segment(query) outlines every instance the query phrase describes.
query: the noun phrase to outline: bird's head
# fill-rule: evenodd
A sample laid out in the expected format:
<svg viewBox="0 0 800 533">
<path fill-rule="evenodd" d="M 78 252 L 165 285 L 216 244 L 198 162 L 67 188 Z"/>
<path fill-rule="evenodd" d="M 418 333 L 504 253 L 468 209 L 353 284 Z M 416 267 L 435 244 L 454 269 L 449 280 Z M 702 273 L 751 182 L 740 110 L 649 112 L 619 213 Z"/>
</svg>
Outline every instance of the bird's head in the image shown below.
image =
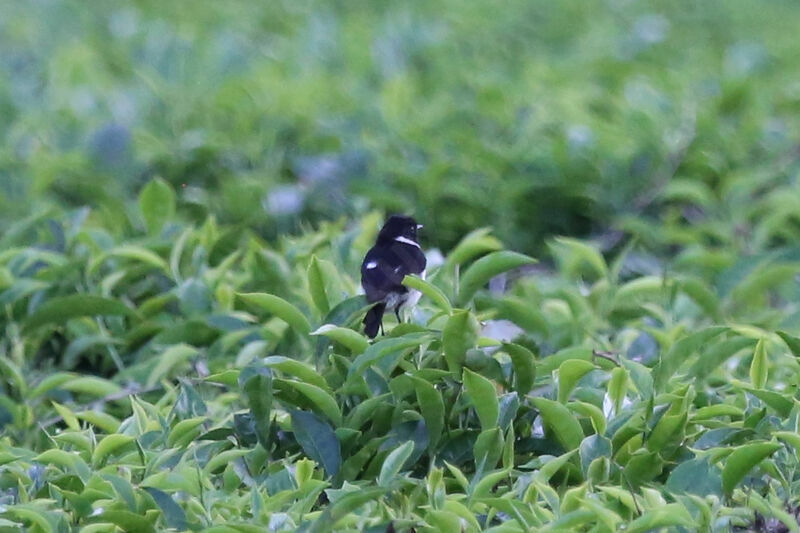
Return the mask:
<svg viewBox="0 0 800 533">
<path fill-rule="evenodd" d="M 408 239 L 417 242 L 417 230 L 423 227 L 415 221 L 412 217 L 401 215 L 392 215 L 387 220 L 380 231 L 378 238 L 378 242 L 387 242 L 395 240 L 400 237 Z"/>
</svg>

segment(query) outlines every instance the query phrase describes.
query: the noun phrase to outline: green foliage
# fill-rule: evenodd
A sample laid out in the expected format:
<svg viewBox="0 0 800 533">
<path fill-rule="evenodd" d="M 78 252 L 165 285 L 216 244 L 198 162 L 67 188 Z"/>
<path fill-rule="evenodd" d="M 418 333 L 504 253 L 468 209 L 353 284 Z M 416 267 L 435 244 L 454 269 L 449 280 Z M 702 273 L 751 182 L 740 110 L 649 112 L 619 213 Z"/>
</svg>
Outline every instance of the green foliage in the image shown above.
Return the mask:
<svg viewBox="0 0 800 533">
<path fill-rule="evenodd" d="M 492 238 L 486 230 L 471 234 L 423 279 L 405 279 L 424 296 L 410 323 L 397 325 L 387 316 L 387 336 L 369 342 L 359 330 L 366 303 L 356 293 L 358 264 L 375 229 L 334 224 L 268 245 L 247 231 L 232 231 L 210 219 L 198 227 L 174 215 L 124 238 L 79 218 L 55 218 L 66 240 L 43 256 L 40 247 L 11 245 L 0 251 L 0 263 L 9 282 L 0 294 L 5 305 L 0 346 L 0 480 L 3 527 L 37 531 L 126 529 L 143 531 L 229 528 L 319 531 L 393 527 L 423 530 L 613 530 L 682 527 L 692 530 L 753 523 L 756 514 L 787 520 L 794 500 L 800 438 L 796 428 L 797 342 L 791 313 L 780 319 L 792 300 L 784 282 L 770 289 L 772 307 L 757 309 L 738 296 L 737 287 L 749 279 L 694 273 L 693 284 L 679 282 L 693 270 L 676 257 L 673 275 L 622 276 L 627 256 L 604 259 L 589 242 L 558 240 L 558 269 L 520 276 L 531 259 L 474 243 Z M 163 182 L 144 188 L 139 206 L 157 204 Z M 501 292 L 487 290 L 491 280 L 510 275 L 518 278 Z M 497 327 L 509 328 L 508 316 L 521 318 L 514 328 L 497 336 Z M 525 307 L 520 313 L 504 314 L 508 301 Z M 20 222 L 33 231 L 43 223 Z"/>
<path fill-rule="evenodd" d="M 764 5 L 743 0 L 663 3 L 652 0 L 622 5 L 596 1 L 514 1 L 499 12 L 494 2 L 455 2 L 322 5 L 306 0 L 163 7 L 157 2 L 103 3 L 89 10 L 81 0 L 58 0 L 52 4 L 16 3 L 2 13 L 9 28 L 0 37 L 7 60 L 0 63 L 0 135 L 0 225 L 25 217 L 42 205 L 101 206 L 90 214 L 105 228 L 146 228 L 151 236 L 165 230 L 173 207 L 199 224 L 210 214 L 227 223 L 256 227 L 263 237 L 301 231 L 304 222 L 365 214 L 366 205 L 385 211 L 415 210 L 428 226 L 433 244 L 449 250 L 468 232 L 491 224 L 510 249 L 539 254 L 549 237 L 603 231 L 615 220 L 649 244 L 664 247 L 692 242 L 694 226 L 704 242 L 741 249 L 796 237 L 797 196 L 792 195 L 795 147 L 800 139 L 797 93 L 785 80 L 798 78 L 800 48 L 793 32 L 800 22 L 796 2 L 780 0 Z M 585 254 L 564 267 L 567 274 L 603 275 L 603 260 Z M 765 265 L 771 276 L 754 278 L 737 293 L 744 300 L 761 285 L 792 276 L 780 265 Z M 131 218 L 121 198 L 131 198 L 151 176 L 160 176 L 140 198 L 141 214 Z M 752 233 L 747 225 L 719 224 L 730 214 L 764 222 Z M 500 250 L 496 238 L 478 234 L 470 247 Z M 575 241 L 559 240 L 556 248 L 575 250 Z M 764 196 L 761 205 L 750 201 L 752 195 Z"/>
<path fill-rule="evenodd" d="M 0 75 L 0 515 L 0 531 L 404 531 L 728 531 L 774 520 L 796 532 L 799 473 L 800 260 L 797 186 L 800 100 L 796 89 L 799 10 L 794 2 L 613 3 L 591 2 L 429 3 L 198 3 L 190 9 L 151 2 L 92 5 L 65 0 L 4 5 Z M 403 280 L 424 297 L 406 325 L 386 319 L 387 336 L 370 342 L 359 329 L 367 303 L 358 292 L 358 267 L 386 211 L 412 211 L 424 223 L 423 246 L 436 246 L 426 277 Z"/>
</svg>

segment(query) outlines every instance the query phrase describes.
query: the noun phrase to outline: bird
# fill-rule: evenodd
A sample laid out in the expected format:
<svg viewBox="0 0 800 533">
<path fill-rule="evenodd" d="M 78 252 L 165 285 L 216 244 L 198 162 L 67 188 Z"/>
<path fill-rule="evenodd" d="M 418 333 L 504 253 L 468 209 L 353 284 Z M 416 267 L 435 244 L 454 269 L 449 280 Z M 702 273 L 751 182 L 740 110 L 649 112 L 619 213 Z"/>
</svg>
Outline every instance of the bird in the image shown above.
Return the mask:
<svg viewBox="0 0 800 533">
<path fill-rule="evenodd" d="M 366 254 L 361 266 L 361 282 L 368 303 L 374 304 L 367 313 L 363 321 L 366 335 L 372 340 L 376 337 L 379 329 L 383 334 L 383 316 L 386 309 L 393 310 L 400 323 L 400 308 L 409 309 L 415 306 L 421 295 L 419 291 L 403 286 L 402 281 L 406 275 L 415 274 L 425 279 L 426 258 L 418 242 L 417 233 L 423 226 L 415 221 L 413 217 L 402 215 L 392 215 L 385 222 L 379 233 L 375 244 Z"/>
</svg>

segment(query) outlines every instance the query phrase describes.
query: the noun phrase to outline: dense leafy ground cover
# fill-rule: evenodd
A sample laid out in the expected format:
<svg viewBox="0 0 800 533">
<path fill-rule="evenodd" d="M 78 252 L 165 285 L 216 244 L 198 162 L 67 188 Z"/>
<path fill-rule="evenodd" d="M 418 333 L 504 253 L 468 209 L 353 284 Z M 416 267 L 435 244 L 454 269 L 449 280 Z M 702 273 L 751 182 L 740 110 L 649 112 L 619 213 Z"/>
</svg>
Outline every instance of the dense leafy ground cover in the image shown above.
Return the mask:
<svg viewBox="0 0 800 533">
<path fill-rule="evenodd" d="M 551 241 L 553 263 L 534 264 L 532 258 L 507 250 L 487 229 L 470 232 L 440 261 L 430 252 L 429 283 L 409 279 L 426 294 L 409 324 L 387 324 L 387 335 L 370 344 L 357 330 L 365 304 L 355 288 L 359 262 L 375 235 L 381 218 L 376 213 L 357 223 L 334 223 L 269 245 L 252 233 L 207 220 L 198 227 L 175 215 L 175 194 L 165 181 L 151 181 L 129 212 L 131 232 L 124 240 L 95 224 L 88 209 L 61 216 L 36 215 L 17 223 L 0 240 L 0 299 L 4 308 L 0 346 L 0 528 L 13 532 L 23 525 L 30 531 L 151 531 L 165 528 L 222 531 L 368 530 L 491 531 L 649 531 L 658 529 L 727 531 L 779 520 L 796 532 L 798 417 L 796 394 L 800 340 L 783 330 L 798 331 L 798 248 L 784 246 L 743 257 L 733 248 L 684 247 L 673 262 L 663 264 L 634 243 L 608 263 L 590 244 L 565 238 Z M 782 234 L 786 227 L 765 225 L 757 227 L 767 241 Z"/>
<path fill-rule="evenodd" d="M 88 9 L 82 0 L 43 0 L 4 3 L 0 36 L 0 222 L 26 216 L 36 204 L 103 205 L 104 228 L 125 226 L 120 199 L 132 197 L 153 175 L 161 175 L 180 191 L 180 204 L 199 226 L 210 212 L 224 223 L 247 225 L 268 238 L 300 230 L 301 222 L 327 220 L 343 214 L 357 219 L 372 208 L 393 211 L 413 209 L 435 231 L 430 242 L 448 250 L 470 230 L 489 225 L 513 249 L 538 255 L 542 241 L 555 234 L 582 235 L 606 230 L 620 213 L 658 217 L 662 210 L 651 202 L 652 192 L 674 173 L 715 191 L 733 178 L 762 181 L 793 154 L 800 139 L 800 43 L 796 37 L 800 14 L 795 0 L 628 1 L 624 0 L 510 1 L 499 10 L 494 2 L 316 2 L 309 0 L 201 3 L 189 9 L 181 2 L 138 1 L 124 5 L 104 1 Z"/>
<path fill-rule="evenodd" d="M 540 1 L 391 3 L 235 2 L 113 4 L 46 0 L 4 4 L 0 25 L 0 506 L 0 531 L 328 531 L 735 531 L 797 531 L 800 320 L 800 94 L 798 90 L 800 9 L 794 1 Z M 387 323 L 387 335 L 370 344 L 359 332 L 358 266 L 387 211 L 412 211 L 427 227 L 423 239 L 430 260 L 428 282 L 407 280 L 426 294 L 407 324 Z"/>
</svg>

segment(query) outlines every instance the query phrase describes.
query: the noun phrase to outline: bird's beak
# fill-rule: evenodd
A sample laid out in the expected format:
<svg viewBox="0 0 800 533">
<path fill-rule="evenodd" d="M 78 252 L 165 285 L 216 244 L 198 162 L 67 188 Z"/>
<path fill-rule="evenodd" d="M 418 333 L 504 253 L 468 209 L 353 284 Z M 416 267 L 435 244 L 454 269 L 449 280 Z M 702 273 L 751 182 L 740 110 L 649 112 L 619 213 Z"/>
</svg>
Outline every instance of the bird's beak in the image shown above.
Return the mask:
<svg viewBox="0 0 800 533">
<path fill-rule="evenodd" d="M 424 226 L 421 224 L 417 224 L 417 228 L 418 230 L 423 228 Z"/>
</svg>

